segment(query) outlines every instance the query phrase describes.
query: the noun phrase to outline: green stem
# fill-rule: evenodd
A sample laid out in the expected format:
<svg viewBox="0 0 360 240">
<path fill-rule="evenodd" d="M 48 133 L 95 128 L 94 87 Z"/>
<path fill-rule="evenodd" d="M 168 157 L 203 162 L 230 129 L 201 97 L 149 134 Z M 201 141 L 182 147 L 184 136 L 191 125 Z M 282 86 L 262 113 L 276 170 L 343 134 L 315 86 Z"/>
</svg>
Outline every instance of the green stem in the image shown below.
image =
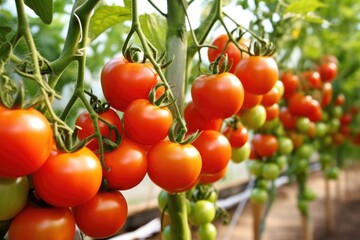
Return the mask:
<svg viewBox="0 0 360 240">
<path fill-rule="evenodd" d="M 167 201 L 168 207 L 168 211 L 170 219 L 170 225 L 171 233 L 170 235 L 172 240 L 190 240 L 191 238 L 191 234 L 187 219 L 186 201 L 185 194 L 186 193 L 182 193 L 178 194 L 168 194 L 168 203 Z"/>
</svg>

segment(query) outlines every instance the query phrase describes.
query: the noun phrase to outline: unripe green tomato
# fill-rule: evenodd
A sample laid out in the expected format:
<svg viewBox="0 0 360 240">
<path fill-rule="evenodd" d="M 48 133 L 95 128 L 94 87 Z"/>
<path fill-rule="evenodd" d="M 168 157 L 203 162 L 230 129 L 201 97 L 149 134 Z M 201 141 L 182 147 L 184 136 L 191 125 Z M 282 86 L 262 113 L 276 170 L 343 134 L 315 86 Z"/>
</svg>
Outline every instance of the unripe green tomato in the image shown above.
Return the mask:
<svg viewBox="0 0 360 240">
<path fill-rule="evenodd" d="M 254 130 L 258 129 L 265 123 L 266 119 L 266 112 L 265 108 L 261 105 L 256 105 L 256 106 L 250 109 L 246 110 L 241 114 L 241 118 L 242 122 L 246 128 Z"/>
<path fill-rule="evenodd" d="M 211 202 L 207 200 L 198 200 L 193 206 L 191 212 L 189 216 L 189 219 L 190 223 L 196 226 L 199 226 L 210 222 L 215 218 L 216 210 L 214 203 Z"/>
<path fill-rule="evenodd" d="M 10 219 L 17 215 L 26 205 L 29 192 L 29 182 L 27 176 L 15 178 L 0 178 L 0 221 L 5 221 Z"/>
<path fill-rule="evenodd" d="M 249 159 L 251 151 L 251 146 L 249 142 L 246 142 L 242 147 L 238 148 L 232 148 L 232 156 L 231 158 L 232 162 L 236 163 L 240 163 L 248 159 Z"/>
<path fill-rule="evenodd" d="M 218 199 L 218 195 L 216 191 L 212 191 L 209 196 L 208 196 L 206 200 L 207 200 L 213 203 L 217 203 L 216 202 Z"/>
<path fill-rule="evenodd" d="M 304 199 L 299 199 L 297 203 L 297 206 L 299 210 L 303 215 L 307 215 L 308 211 L 308 201 L 307 201 Z"/>
<path fill-rule="evenodd" d="M 308 188 L 307 187 L 304 191 L 304 199 L 308 201 L 312 201 L 316 199 L 317 196 L 315 192 L 312 190 Z"/>
<path fill-rule="evenodd" d="M 280 170 L 279 166 L 275 163 L 266 163 L 263 165 L 262 172 L 262 177 L 267 180 L 273 180 L 277 178 L 280 174 Z"/>
<path fill-rule="evenodd" d="M 199 237 L 199 240 L 214 240 L 216 239 L 217 231 L 216 227 L 211 223 L 205 223 L 207 224 L 200 225 L 197 232 Z"/>
<path fill-rule="evenodd" d="M 315 135 L 317 137 L 321 137 L 325 136 L 328 130 L 328 126 L 325 123 L 321 122 L 317 122 L 315 125 L 315 130 L 316 128 Z"/>
<path fill-rule="evenodd" d="M 168 225 L 162 230 L 161 235 L 161 239 L 164 240 L 172 240 L 171 233 L 171 229 L 170 225 Z"/>
<path fill-rule="evenodd" d="M 327 179 L 336 180 L 338 178 L 339 174 L 339 168 L 337 167 L 329 167 L 331 168 L 327 168 L 325 171 L 325 175 Z"/>
<path fill-rule="evenodd" d="M 162 190 L 161 190 L 158 195 L 157 199 L 158 203 L 158 206 L 161 212 L 164 211 L 165 207 L 167 203 L 168 197 L 168 193 L 166 191 Z"/>
<path fill-rule="evenodd" d="M 262 176 L 261 175 L 263 164 L 264 163 L 259 160 L 251 160 L 250 162 L 249 160 L 248 166 L 249 172 L 254 175 L 258 177 Z"/>
<path fill-rule="evenodd" d="M 329 118 L 329 114 L 325 111 L 323 111 L 322 114 L 321 121 L 327 121 Z"/>
<path fill-rule="evenodd" d="M 313 147 L 309 144 L 304 144 L 298 148 L 296 152 L 296 155 L 300 158 L 309 158 L 311 155 L 313 151 Z"/>
<path fill-rule="evenodd" d="M 299 117 L 298 119 L 297 117 L 296 126 L 297 130 L 302 133 L 307 133 L 309 131 L 310 127 L 310 119 L 306 117 Z"/>
<path fill-rule="evenodd" d="M 331 155 L 326 153 L 322 153 L 319 158 L 319 161 L 323 169 L 324 169 L 330 166 L 332 161 L 332 157 Z"/>
<path fill-rule="evenodd" d="M 284 92 L 284 86 L 282 81 L 280 80 L 276 81 L 276 82 L 274 87 L 277 88 L 279 93 L 280 97 L 283 96 Z"/>
<path fill-rule="evenodd" d="M 335 118 L 334 118 L 330 120 L 328 124 L 329 124 L 328 127 L 328 132 L 332 134 L 333 133 L 339 132 L 338 131 L 339 129 L 341 124 L 339 119 Z"/>
<path fill-rule="evenodd" d="M 322 146 L 327 147 L 331 147 L 332 145 L 333 140 L 331 136 L 329 135 L 328 135 L 324 137 L 322 142 Z"/>
<path fill-rule="evenodd" d="M 306 173 L 309 169 L 309 163 L 307 159 L 296 159 L 295 164 L 295 168 L 294 170 L 295 174 L 301 174 Z"/>
<path fill-rule="evenodd" d="M 255 187 L 256 185 L 256 188 L 260 188 L 266 190 L 268 189 L 268 181 L 264 179 L 259 179 L 261 178 L 257 179 L 256 183 Z"/>
<path fill-rule="evenodd" d="M 332 109 L 332 114 L 333 118 L 340 118 L 342 116 L 343 112 L 342 107 L 340 106 L 334 106 Z"/>
<path fill-rule="evenodd" d="M 275 160 L 275 162 L 278 166 L 281 169 L 279 170 L 283 170 L 287 165 L 288 161 L 287 156 L 283 155 L 279 155 L 281 156 L 277 156 Z"/>
<path fill-rule="evenodd" d="M 265 190 L 261 188 L 253 188 L 251 191 L 250 195 L 250 199 L 252 203 L 257 204 L 265 204 L 268 200 L 268 192 Z"/>
<path fill-rule="evenodd" d="M 278 154 L 282 155 L 286 155 L 290 154 L 293 150 L 294 146 L 293 147 L 293 143 L 291 139 L 287 137 L 280 137 L 278 140 Z"/>
<path fill-rule="evenodd" d="M 279 126 L 280 122 L 279 118 L 277 117 L 272 120 L 268 121 L 267 121 L 260 127 L 260 131 L 261 130 L 267 131 L 274 130 Z"/>
</svg>

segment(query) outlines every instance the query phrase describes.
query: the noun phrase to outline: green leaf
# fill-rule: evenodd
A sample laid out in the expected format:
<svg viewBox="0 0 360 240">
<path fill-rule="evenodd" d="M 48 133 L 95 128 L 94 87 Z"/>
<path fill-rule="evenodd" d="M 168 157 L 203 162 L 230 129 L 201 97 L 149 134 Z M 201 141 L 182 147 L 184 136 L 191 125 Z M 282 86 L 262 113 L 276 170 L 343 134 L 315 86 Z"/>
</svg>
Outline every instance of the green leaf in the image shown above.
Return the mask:
<svg viewBox="0 0 360 240">
<path fill-rule="evenodd" d="M 126 8 L 127 7 L 131 8 L 132 4 L 132 0 L 124 0 L 124 4 Z"/>
<path fill-rule="evenodd" d="M 113 6 L 109 6 L 103 5 L 96 9 L 90 21 L 89 35 L 92 40 L 96 39 L 99 35 L 109 28 L 119 23 L 129 20 L 131 20 L 131 9 L 128 7 Z"/>
<path fill-rule="evenodd" d="M 10 42 L 4 42 L 4 43 L 0 45 L 0 62 L 7 62 L 5 61 L 9 58 L 12 48 L 12 44 L 11 46 Z"/>
<path fill-rule="evenodd" d="M 8 33 L 10 33 L 12 29 L 9 27 L 0 26 L 0 44 L 7 41 L 6 37 Z"/>
<path fill-rule="evenodd" d="M 316 15 L 309 14 L 305 16 L 305 20 L 311 23 L 320 24 L 322 24 L 326 22 L 326 20 Z"/>
<path fill-rule="evenodd" d="M 307 13 L 316 11 L 319 8 L 326 7 L 327 5 L 318 1 L 314 0 L 315 1 L 309 0 L 299 0 L 288 5 L 285 10 L 286 13 L 290 13 L 307 14 Z"/>
<path fill-rule="evenodd" d="M 167 29 L 167 25 L 165 19 L 160 16 L 156 14 L 145 14 L 140 16 L 140 22 L 142 31 L 149 40 L 157 50 L 161 52 L 165 51 L 165 42 Z"/>
<path fill-rule="evenodd" d="M 53 14 L 53 0 L 25 0 L 25 4 L 35 12 L 45 24 L 49 24 L 52 22 Z"/>
</svg>

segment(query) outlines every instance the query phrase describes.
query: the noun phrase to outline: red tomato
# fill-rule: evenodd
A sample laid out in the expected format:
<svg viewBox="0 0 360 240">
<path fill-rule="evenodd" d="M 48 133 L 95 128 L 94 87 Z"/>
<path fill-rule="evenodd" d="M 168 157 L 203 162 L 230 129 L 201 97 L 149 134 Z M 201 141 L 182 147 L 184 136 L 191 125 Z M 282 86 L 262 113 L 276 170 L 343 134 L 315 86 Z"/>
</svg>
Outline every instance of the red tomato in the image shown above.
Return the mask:
<svg viewBox="0 0 360 240">
<path fill-rule="evenodd" d="M 78 139 L 82 140 L 90 136 L 95 132 L 93 123 L 89 113 L 85 111 L 80 114 L 76 120 L 75 125 L 79 126 L 80 128 L 78 132 Z M 123 125 L 120 118 L 115 111 L 109 108 L 109 109 L 99 114 L 99 118 L 100 117 L 105 120 L 110 124 L 114 125 L 121 137 Z M 100 132 L 102 136 L 114 141 L 116 140 L 115 130 L 110 128 L 107 124 L 100 120 L 98 120 L 98 124 L 100 129 Z M 99 150 L 99 147 L 98 141 L 95 137 L 88 142 L 86 146 L 93 151 Z"/>
<path fill-rule="evenodd" d="M 202 160 L 202 168 L 201 173 L 206 174 L 213 174 L 217 173 L 226 167 L 229 162 L 231 158 L 231 147 L 230 143 L 226 137 L 222 134 L 218 132 L 210 130 L 204 130 L 199 136 L 192 144 L 200 153 Z"/>
<path fill-rule="evenodd" d="M 343 105 L 345 102 L 345 95 L 340 93 L 340 94 L 337 95 L 334 102 L 334 105 L 339 106 Z"/>
<path fill-rule="evenodd" d="M 321 89 L 322 87 L 322 83 L 321 79 L 320 74 L 318 71 L 310 70 L 303 73 L 303 78 L 305 79 L 306 83 L 307 86 L 313 89 Z"/>
<path fill-rule="evenodd" d="M 352 115 L 349 113 L 344 113 L 343 116 L 340 117 L 340 121 L 342 125 L 347 125 L 351 123 L 352 119 Z"/>
<path fill-rule="evenodd" d="M 194 102 L 189 102 L 186 106 L 184 110 L 184 118 L 187 125 L 187 127 L 188 133 L 192 133 L 197 131 L 198 130 L 212 130 L 219 131 L 221 127 L 223 120 L 221 119 L 210 119 L 210 120 L 203 117 L 195 107 L 193 103 Z"/>
<path fill-rule="evenodd" d="M 228 63 L 232 65 L 229 71 L 229 72 L 233 73 L 235 70 L 235 68 L 239 61 L 243 58 L 248 57 L 248 53 L 243 53 L 238 49 L 234 43 L 230 42 L 227 46 L 223 54 L 228 56 Z M 211 45 L 218 47 L 216 48 L 208 48 L 208 53 L 207 51 L 209 62 L 214 62 L 215 61 L 217 57 L 221 55 L 227 43 L 229 38 L 227 34 L 223 34 L 221 35 L 220 35 L 213 41 Z M 239 45 L 242 49 L 247 50 L 247 41 L 243 38 L 239 41 Z"/>
<path fill-rule="evenodd" d="M 297 117 L 291 113 L 287 107 L 283 107 L 280 109 L 279 118 L 283 125 L 286 130 L 295 129 L 297 120 Z"/>
<path fill-rule="evenodd" d="M 316 122 L 320 121 L 322 118 L 322 109 L 319 103 L 316 99 L 312 99 L 310 102 L 307 112 L 305 115 L 307 117 L 308 117 L 311 121 Z"/>
<path fill-rule="evenodd" d="M 210 119 L 224 119 L 230 117 L 235 114 L 239 111 L 243 103 L 244 95 L 244 90 L 242 85 L 238 78 L 234 75 L 227 72 L 222 73 L 213 75 L 203 75 L 198 77 L 194 82 L 191 89 L 191 93 L 193 102 L 196 108 L 205 118 Z"/>
<path fill-rule="evenodd" d="M 117 110 L 124 111 L 129 104 L 134 100 L 141 98 L 142 99 L 147 99 L 150 91 L 154 88 L 159 81 L 158 75 L 151 64 L 143 63 L 137 63 L 129 62 L 121 58 L 117 58 L 111 60 L 104 65 L 101 74 L 101 84 L 104 95 L 109 104 Z"/>
<path fill-rule="evenodd" d="M 154 145 L 148 153 L 148 174 L 151 180 L 157 185 L 168 192 L 173 193 L 183 192 L 195 183 L 200 175 L 202 163 L 200 153 L 195 147 L 190 144 L 184 144 L 174 143 L 168 140 L 165 140 Z"/>
<path fill-rule="evenodd" d="M 288 108 L 291 113 L 292 114 L 298 116 L 306 116 L 311 113 L 309 113 L 312 103 L 311 101 L 313 100 L 311 96 L 309 95 L 305 95 L 299 92 L 298 92 L 296 93 L 295 93 L 289 98 L 288 103 Z M 315 110 L 313 109 L 311 109 L 311 110 Z"/>
<path fill-rule="evenodd" d="M 53 136 L 51 126 L 45 117 L 41 113 L 34 109 L 15 109 L 11 110 L 4 107 L 0 106 L 0 138 L 2 142 L 2 146 L 0 149 L 0 177 L 17 177 L 27 175 L 33 173 L 43 165 L 48 157 L 53 146 Z"/>
<path fill-rule="evenodd" d="M 246 91 L 244 91 L 244 101 L 242 106 L 241 109 L 242 110 L 250 109 L 261 103 L 262 99 L 263 99 L 263 95 L 259 95 L 251 94 Z"/>
<path fill-rule="evenodd" d="M 298 76 L 289 71 L 285 71 L 281 76 L 281 80 L 284 86 L 284 98 L 288 98 L 293 94 L 295 93 L 299 86 L 300 82 Z"/>
<path fill-rule="evenodd" d="M 118 148 L 110 152 L 105 153 L 104 156 L 105 164 L 109 169 L 108 171 L 104 169 L 103 173 L 103 177 L 107 180 L 109 189 L 125 190 L 133 188 L 141 182 L 145 176 L 147 171 L 147 159 L 146 155 L 145 150 L 133 141 L 127 138 L 123 138 Z"/>
<path fill-rule="evenodd" d="M 32 175 L 32 179 L 36 192 L 43 200 L 52 205 L 62 207 L 71 207 L 82 204 L 95 196 L 101 184 L 102 178 L 102 168 L 99 160 L 95 154 L 90 150 L 85 147 L 73 153 L 58 152 L 53 151 L 44 165 Z"/>
<path fill-rule="evenodd" d="M 276 104 L 274 104 L 270 106 L 265 107 L 266 113 L 266 121 L 270 121 L 278 117 L 279 115 L 279 105 L 275 103 Z"/>
<path fill-rule="evenodd" d="M 125 131 L 127 136 L 138 143 L 146 145 L 152 145 L 165 139 L 171 126 L 173 119 L 172 115 L 170 111 L 167 107 L 159 107 L 152 104 L 146 99 L 138 99 L 129 104 L 124 113 L 124 125 Z"/>
<path fill-rule="evenodd" d="M 221 170 L 217 173 L 213 174 L 207 174 L 201 173 L 199 179 L 199 183 L 202 184 L 210 184 L 218 181 L 223 178 L 226 174 L 228 167 L 226 166 L 225 168 Z"/>
<path fill-rule="evenodd" d="M 279 91 L 277 87 L 273 87 L 270 91 L 264 94 L 262 99 L 261 104 L 266 107 L 270 106 L 279 102 L 281 96 L 280 95 Z"/>
<path fill-rule="evenodd" d="M 75 220 L 73 215 L 69 208 L 59 208 L 55 207 L 47 208 L 38 208 L 34 207 L 29 203 L 28 206 L 13 219 L 10 226 L 8 234 L 9 239 L 14 240 L 46 240 L 50 239 L 55 240 L 65 240 L 74 239 L 75 235 Z"/>
<path fill-rule="evenodd" d="M 257 154 L 262 157 L 267 157 L 271 156 L 276 153 L 276 152 L 278 148 L 278 142 L 276 137 L 270 134 L 255 134 L 252 140 L 252 143 Z"/>
<path fill-rule="evenodd" d="M 321 105 L 321 106 L 325 107 L 329 105 L 331 103 L 332 97 L 332 84 L 327 82 L 323 84 L 322 96 Z"/>
<path fill-rule="evenodd" d="M 292 140 L 294 148 L 295 149 L 296 149 L 303 145 L 303 143 L 304 139 L 303 134 L 299 133 L 295 131 L 288 131 L 288 137 Z"/>
<path fill-rule="evenodd" d="M 235 71 L 235 75 L 239 78 L 243 85 L 244 90 L 252 94 L 261 95 L 265 94 L 269 91 L 274 87 L 279 76 L 278 67 L 275 61 L 272 57 L 258 56 L 250 56 L 252 57 L 242 59 L 236 67 Z"/>
<path fill-rule="evenodd" d="M 332 62 L 323 62 L 319 67 L 319 71 L 321 76 L 321 80 L 324 82 L 330 82 L 336 79 L 338 73 L 337 64 L 338 63 Z"/>
<path fill-rule="evenodd" d="M 243 146 L 248 140 L 248 132 L 246 128 L 241 124 L 238 124 L 236 129 L 230 128 L 230 127 L 226 129 L 225 130 L 223 134 L 228 138 L 232 148 L 239 148 Z"/>
<path fill-rule="evenodd" d="M 80 230 L 88 236 L 92 238 L 100 239 L 110 237 L 116 234 L 124 225 L 126 221 L 128 213 L 128 208 L 127 203 L 123 195 L 117 191 L 112 192 L 100 192 L 95 195 L 92 199 L 85 203 L 79 206 L 73 208 L 73 211 L 75 218 L 76 223 Z"/>
</svg>

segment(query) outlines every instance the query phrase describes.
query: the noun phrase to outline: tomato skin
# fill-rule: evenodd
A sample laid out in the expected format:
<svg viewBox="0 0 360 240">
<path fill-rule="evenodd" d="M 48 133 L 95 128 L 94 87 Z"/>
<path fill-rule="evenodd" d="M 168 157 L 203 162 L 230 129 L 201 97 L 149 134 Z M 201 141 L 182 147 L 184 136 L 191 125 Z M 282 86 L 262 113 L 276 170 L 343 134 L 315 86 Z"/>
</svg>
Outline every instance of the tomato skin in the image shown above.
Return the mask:
<svg viewBox="0 0 360 240">
<path fill-rule="evenodd" d="M 337 64 L 338 63 L 332 62 L 323 62 L 319 67 L 319 71 L 321 78 L 322 81 L 325 82 L 330 82 L 336 79 L 338 73 Z"/>
<path fill-rule="evenodd" d="M 339 106 L 343 105 L 345 102 L 345 98 L 344 94 L 341 94 L 341 93 L 337 95 L 334 102 L 334 105 Z"/>
<path fill-rule="evenodd" d="M 225 168 L 221 170 L 217 173 L 213 174 L 207 174 L 201 173 L 199 177 L 199 183 L 202 184 L 208 184 L 213 183 L 220 180 L 221 179 L 225 176 L 228 168 L 227 165 Z"/>
<path fill-rule="evenodd" d="M 128 213 L 128 206 L 126 200 L 122 194 L 118 190 L 113 192 L 99 192 L 91 199 L 87 202 L 79 206 L 73 208 L 73 211 L 76 223 L 80 230 L 88 236 L 92 238 L 106 238 L 115 235 L 124 225 L 126 221 Z"/>
<path fill-rule="evenodd" d="M 322 97 L 321 106 L 325 107 L 329 105 L 331 103 L 332 97 L 332 84 L 327 82 L 323 84 L 322 95 Z"/>
<path fill-rule="evenodd" d="M 0 221 L 8 220 L 12 218 L 18 214 L 26 205 L 29 192 L 30 188 L 28 178 L 25 176 L 21 177 L 15 178 L 0 178 Z"/>
<path fill-rule="evenodd" d="M 102 178 L 102 168 L 99 160 L 95 154 L 90 150 L 85 147 L 73 153 L 66 153 L 55 151 L 52 152 L 49 158 L 43 166 L 36 172 L 32 175 L 32 179 L 36 192 L 43 200 L 52 205 L 62 207 L 71 207 L 82 204 L 92 198 L 97 192 L 101 184 Z"/>
<path fill-rule="evenodd" d="M 230 143 L 226 137 L 222 134 L 218 132 L 210 130 L 204 130 L 199 136 L 192 144 L 200 153 L 202 160 L 202 168 L 201 173 L 208 174 L 213 174 L 217 173 L 226 167 L 229 162 L 231 158 L 231 147 Z"/>
<path fill-rule="evenodd" d="M 281 96 L 279 91 L 277 87 L 275 85 L 270 91 L 265 94 L 264 94 L 262 99 L 261 104 L 266 107 L 271 106 L 279 102 Z"/>
<path fill-rule="evenodd" d="M 297 116 L 293 115 L 289 110 L 287 107 L 282 107 L 280 110 L 279 117 L 285 129 L 288 130 L 295 129 L 297 120 Z"/>
<path fill-rule="evenodd" d="M 167 137 L 169 129 L 173 121 L 172 115 L 170 111 L 167 107 L 159 107 L 152 104 L 146 99 L 138 99 L 129 104 L 124 113 L 124 125 L 125 131 L 127 136 L 138 143 L 146 145 L 152 145 L 156 143 L 161 141 Z"/>
<path fill-rule="evenodd" d="M 217 230 L 215 226 L 211 223 L 205 223 L 207 224 L 200 225 L 198 229 L 197 233 L 199 237 L 199 240 L 215 240 L 217 235 Z"/>
<path fill-rule="evenodd" d="M 243 103 L 244 95 L 244 89 L 239 79 L 233 74 L 226 72 L 221 73 L 213 75 L 203 75 L 198 77 L 194 82 L 191 89 L 191 93 L 193 102 L 196 108 L 205 118 L 210 119 L 224 119 L 229 117 L 237 113 L 240 109 Z"/>
<path fill-rule="evenodd" d="M 321 79 L 320 74 L 318 71 L 310 70 L 303 73 L 303 77 L 306 81 L 307 86 L 313 89 L 321 89 L 322 87 L 322 83 Z"/>
<path fill-rule="evenodd" d="M 103 68 L 101 74 L 101 85 L 105 97 L 111 106 L 120 111 L 124 111 L 129 103 L 136 99 L 147 99 L 151 89 L 154 88 L 159 81 L 158 76 L 152 65 L 145 63 L 137 63 L 129 62 L 121 58 L 115 58 L 106 63 Z"/>
<path fill-rule="evenodd" d="M 194 102 L 189 102 L 186 106 L 184 110 L 184 118 L 187 125 L 186 124 L 187 128 L 189 134 L 195 132 L 199 130 L 212 130 L 219 131 L 221 127 L 223 120 L 221 119 L 210 119 L 210 120 L 203 117 L 195 107 L 196 106 L 192 103 Z"/>
<path fill-rule="evenodd" d="M 239 148 L 243 146 L 248 140 L 249 138 L 247 129 L 241 124 L 237 124 L 236 129 L 230 128 L 230 127 L 225 129 L 223 134 L 228 138 L 232 148 Z"/>
<path fill-rule="evenodd" d="M 261 188 L 253 188 L 251 191 L 250 195 L 250 199 L 253 204 L 257 204 L 261 205 L 266 203 L 267 202 L 269 197 L 267 191 Z"/>
<path fill-rule="evenodd" d="M 241 110 L 245 110 L 250 109 L 261 103 L 263 96 L 264 95 L 257 95 L 249 93 L 246 91 L 244 91 L 244 100 L 243 104 L 241 108 Z"/>
<path fill-rule="evenodd" d="M 207 200 L 198 200 L 191 206 L 192 208 L 190 212 L 189 219 L 190 223 L 194 225 L 199 226 L 204 224 L 209 223 L 214 219 L 216 213 L 216 209 L 214 204 L 211 202 Z"/>
<path fill-rule="evenodd" d="M 110 152 L 104 154 L 105 165 L 109 168 L 108 172 L 105 168 L 103 172 L 103 177 L 107 179 L 109 189 L 124 190 L 130 189 L 134 187 L 140 183 L 146 175 L 147 169 L 147 159 L 146 155 L 145 150 L 141 147 L 135 142 L 127 138 L 123 138 L 118 148 Z"/>
<path fill-rule="evenodd" d="M 266 121 L 270 121 L 278 117 L 279 115 L 279 105 L 276 103 L 270 106 L 266 106 L 265 108 L 266 112 Z"/>
<path fill-rule="evenodd" d="M 154 145 L 147 154 L 148 160 L 148 174 L 151 180 L 157 185 L 170 193 L 176 193 L 185 191 L 190 186 L 196 183 L 201 171 L 202 162 L 200 153 L 195 147 L 190 144 L 184 144 L 174 143 L 168 140 L 165 140 Z"/>
<path fill-rule="evenodd" d="M 81 128 L 78 132 L 78 137 L 80 141 L 90 136 L 95 132 L 93 123 L 89 113 L 85 111 L 80 114 L 76 120 L 75 124 Z M 119 136 L 121 136 L 123 128 L 122 123 L 120 118 L 115 111 L 109 108 L 109 109 L 99 114 L 99 116 L 117 128 Z M 109 128 L 107 124 L 102 121 L 98 120 L 98 123 L 100 130 L 101 135 L 113 141 L 117 140 L 116 139 L 116 134 L 114 130 Z M 86 144 L 87 147 L 93 151 L 99 150 L 98 140 L 94 137 L 91 141 Z"/>
<path fill-rule="evenodd" d="M 45 162 L 48 157 L 53 146 L 53 135 L 51 127 L 44 115 L 34 109 L 10 109 L 0 106 L 0 139 L 5 140 L 2 144 L 0 151 L 0 177 L 13 178 L 27 175 L 32 173 L 39 169 Z"/>
<path fill-rule="evenodd" d="M 69 208 L 59 208 L 55 207 L 49 208 L 38 208 L 31 206 L 29 203 L 28 206 L 13 219 L 10 226 L 8 234 L 10 240 L 21 240 L 25 239 L 30 240 L 46 240 L 50 239 L 57 240 L 65 240 L 74 239 L 75 235 L 75 220 L 73 215 Z"/>
<path fill-rule="evenodd" d="M 284 98 L 288 98 L 293 94 L 295 93 L 299 86 L 300 82 L 299 77 L 291 72 L 289 71 L 285 71 L 281 76 L 281 80 L 284 86 Z"/>
<path fill-rule="evenodd" d="M 270 134 L 255 134 L 252 140 L 252 143 L 254 147 L 257 154 L 262 157 L 268 157 L 276 153 L 278 149 L 278 142 L 276 137 Z"/>
<path fill-rule="evenodd" d="M 278 67 L 275 61 L 272 57 L 256 56 L 250 56 L 252 57 L 242 59 L 236 67 L 235 71 L 235 75 L 239 78 L 242 83 L 245 90 L 251 94 L 262 95 L 266 93 L 272 89 L 275 85 L 279 77 L 279 72 Z"/>
</svg>

